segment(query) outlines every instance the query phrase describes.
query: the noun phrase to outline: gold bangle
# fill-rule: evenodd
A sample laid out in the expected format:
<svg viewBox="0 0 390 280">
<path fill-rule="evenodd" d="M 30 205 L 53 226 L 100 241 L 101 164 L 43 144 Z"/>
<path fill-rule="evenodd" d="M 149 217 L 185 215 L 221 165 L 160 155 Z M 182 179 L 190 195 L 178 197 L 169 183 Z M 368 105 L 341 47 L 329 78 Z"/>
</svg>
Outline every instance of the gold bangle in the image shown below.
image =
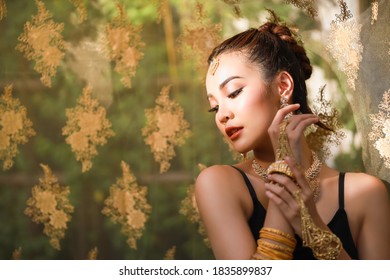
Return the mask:
<svg viewBox="0 0 390 280">
<path fill-rule="evenodd" d="M 256 252 L 252 255 L 252 259 L 256 259 L 283 260 L 292 259 L 294 250 L 296 245 L 296 240 L 294 236 L 280 230 L 272 228 L 264 227 L 259 231 L 259 238 L 257 241 L 257 247 Z"/>
<path fill-rule="evenodd" d="M 265 232 L 275 233 L 276 234 L 284 237 L 288 239 L 295 240 L 295 238 L 294 236 L 290 234 L 285 232 L 278 229 L 266 227 L 263 227 L 260 231 L 260 235 Z"/>
<path fill-rule="evenodd" d="M 269 174 L 271 174 L 276 173 L 285 175 L 293 179 L 295 179 L 295 176 L 288 165 L 284 160 L 279 160 L 274 162 L 268 167 L 267 172 Z"/>
<path fill-rule="evenodd" d="M 265 238 L 284 245 L 288 247 L 295 248 L 296 244 L 296 240 L 293 236 L 279 230 L 266 228 L 266 229 L 263 228 L 260 232 L 260 239 L 261 239 Z"/>
<path fill-rule="evenodd" d="M 287 260 L 292 259 L 293 255 L 293 249 L 291 248 L 272 243 L 263 239 L 259 239 L 258 242 L 258 246 L 256 252 L 253 256 L 253 258 L 258 259 L 280 260 Z"/>
<path fill-rule="evenodd" d="M 290 246 L 281 245 L 276 243 L 273 243 L 267 240 L 263 239 L 259 239 L 257 243 L 259 248 L 260 247 L 266 245 L 267 247 L 277 251 L 288 253 L 290 253 L 292 254 L 295 248 Z"/>
</svg>

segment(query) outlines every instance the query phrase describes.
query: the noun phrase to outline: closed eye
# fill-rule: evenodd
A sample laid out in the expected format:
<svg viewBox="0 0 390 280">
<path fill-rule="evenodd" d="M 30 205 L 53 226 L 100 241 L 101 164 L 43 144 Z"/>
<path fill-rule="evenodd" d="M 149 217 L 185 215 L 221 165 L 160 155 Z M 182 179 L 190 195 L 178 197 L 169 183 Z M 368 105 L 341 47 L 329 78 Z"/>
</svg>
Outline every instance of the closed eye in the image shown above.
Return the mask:
<svg viewBox="0 0 390 280">
<path fill-rule="evenodd" d="M 242 92 L 243 88 L 240 88 L 234 91 L 227 96 L 230 98 L 234 98 L 240 94 Z"/>
<path fill-rule="evenodd" d="M 208 112 L 217 112 L 219 108 L 219 107 L 217 104 L 216 106 L 208 110 Z"/>
</svg>

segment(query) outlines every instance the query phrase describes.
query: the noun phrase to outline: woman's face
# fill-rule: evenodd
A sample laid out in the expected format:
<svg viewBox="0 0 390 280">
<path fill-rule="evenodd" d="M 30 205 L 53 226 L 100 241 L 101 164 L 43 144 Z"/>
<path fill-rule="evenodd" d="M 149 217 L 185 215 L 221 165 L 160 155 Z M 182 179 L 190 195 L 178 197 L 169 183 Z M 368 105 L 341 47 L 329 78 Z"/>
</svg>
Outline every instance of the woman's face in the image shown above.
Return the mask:
<svg viewBox="0 0 390 280">
<path fill-rule="evenodd" d="M 210 111 L 215 113 L 215 120 L 218 128 L 221 132 L 228 140 L 236 151 L 243 153 L 253 150 L 273 151 L 267 130 L 271 123 L 279 107 L 279 96 L 275 87 L 273 84 L 267 85 L 263 79 L 259 69 L 253 64 L 248 63 L 244 55 L 237 52 L 232 53 L 222 54 L 218 56 L 218 65 L 211 64 L 208 71 L 206 79 L 207 96 L 211 107 Z"/>
</svg>

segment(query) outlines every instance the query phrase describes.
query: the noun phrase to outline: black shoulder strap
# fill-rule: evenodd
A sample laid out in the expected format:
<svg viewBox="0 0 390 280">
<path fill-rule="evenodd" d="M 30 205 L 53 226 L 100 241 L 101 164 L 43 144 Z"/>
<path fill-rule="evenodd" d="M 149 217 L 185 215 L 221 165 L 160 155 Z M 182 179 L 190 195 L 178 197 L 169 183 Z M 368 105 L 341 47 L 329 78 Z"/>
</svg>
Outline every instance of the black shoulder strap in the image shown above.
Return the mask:
<svg viewBox="0 0 390 280">
<path fill-rule="evenodd" d="M 339 177 L 339 209 L 344 209 L 344 188 L 345 174 L 344 172 L 340 172 Z"/>
<path fill-rule="evenodd" d="M 249 191 L 251 196 L 254 201 L 257 201 L 257 196 L 253 187 L 249 179 L 245 173 L 240 169 L 232 165 L 230 165 L 234 168 L 239 171 L 244 179 L 244 180 Z"/>
</svg>

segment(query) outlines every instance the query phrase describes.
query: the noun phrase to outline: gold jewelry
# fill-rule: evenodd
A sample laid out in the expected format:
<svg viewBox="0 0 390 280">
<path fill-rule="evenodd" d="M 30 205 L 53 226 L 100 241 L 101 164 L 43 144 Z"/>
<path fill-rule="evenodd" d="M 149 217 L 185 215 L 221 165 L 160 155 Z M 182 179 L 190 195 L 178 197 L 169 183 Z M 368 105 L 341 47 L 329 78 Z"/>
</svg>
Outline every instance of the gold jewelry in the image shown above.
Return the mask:
<svg viewBox="0 0 390 280">
<path fill-rule="evenodd" d="M 311 248 L 314 256 L 318 259 L 330 260 L 334 260 L 338 258 L 342 249 L 342 244 L 339 238 L 334 234 L 328 230 L 325 230 L 317 226 L 312 219 L 306 206 L 300 194 L 300 191 L 295 191 L 293 194 L 297 202 L 300 207 L 301 223 L 302 235 L 303 246 Z"/>
<path fill-rule="evenodd" d="M 269 166 L 267 172 L 268 174 L 277 173 L 283 174 L 293 179 L 295 179 L 295 177 L 287 163 L 284 160 L 285 156 L 292 155 L 288 141 L 288 138 L 286 132 L 286 128 L 288 124 L 287 120 L 285 120 L 281 123 L 280 127 L 279 132 L 278 146 L 276 150 L 276 161 Z"/>
<path fill-rule="evenodd" d="M 296 245 L 296 240 L 294 236 L 288 233 L 282 231 L 278 229 L 266 227 L 263 227 L 259 232 L 260 239 L 261 238 L 267 238 L 286 245 L 287 246 L 291 247 L 295 247 Z"/>
<path fill-rule="evenodd" d="M 252 168 L 257 175 L 265 182 L 267 183 L 269 182 L 268 177 L 267 170 L 259 165 L 255 158 L 252 161 Z"/>
<path fill-rule="evenodd" d="M 319 174 L 322 166 L 322 162 L 319 159 L 316 153 L 312 151 L 313 162 L 311 166 L 305 172 L 305 177 L 308 181 L 314 197 L 314 201 L 318 201 L 320 194 L 319 182 L 318 177 Z"/>
<path fill-rule="evenodd" d="M 296 240 L 294 236 L 280 230 L 272 228 L 264 227 L 259 231 L 259 238 L 257 241 L 257 248 L 256 252 L 252 255 L 252 259 L 263 260 L 285 260 L 292 259 L 294 250 L 296 246 Z"/>
<path fill-rule="evenodd" d="M 211 73 L 214 77 L 214 75 L 219 65 L 219 58 L 214 58 L 211 63 L 210 68 Z"/>
<path fill-rule="evenodd" d="M 297 189 L 297 190 L 292 193 L 292 194 L 294 197 L 295 198 L 299 196 L 300 196 L 301 192 L 302 192 L 301 189 Z"/>
<path fill-rule="evenodd" d="M 268 167 L 267 172 L 268 174 L 277 173 L 285 175 L 293 179 L 295 179 L 295 176 L 288 165 L 284 160 L 280 160 L 273 163 Z"/>
<path fill-rule="evenodd" d="M 282 96 L 280 100 L 280 108 L 283 108 L 289 105 L 288 100 L 289 99 L 285 96 Z M 284 120 L 287 120 L 294 114 L 291 112 L 287 114 L 284 118 Z"/>
</svg>

